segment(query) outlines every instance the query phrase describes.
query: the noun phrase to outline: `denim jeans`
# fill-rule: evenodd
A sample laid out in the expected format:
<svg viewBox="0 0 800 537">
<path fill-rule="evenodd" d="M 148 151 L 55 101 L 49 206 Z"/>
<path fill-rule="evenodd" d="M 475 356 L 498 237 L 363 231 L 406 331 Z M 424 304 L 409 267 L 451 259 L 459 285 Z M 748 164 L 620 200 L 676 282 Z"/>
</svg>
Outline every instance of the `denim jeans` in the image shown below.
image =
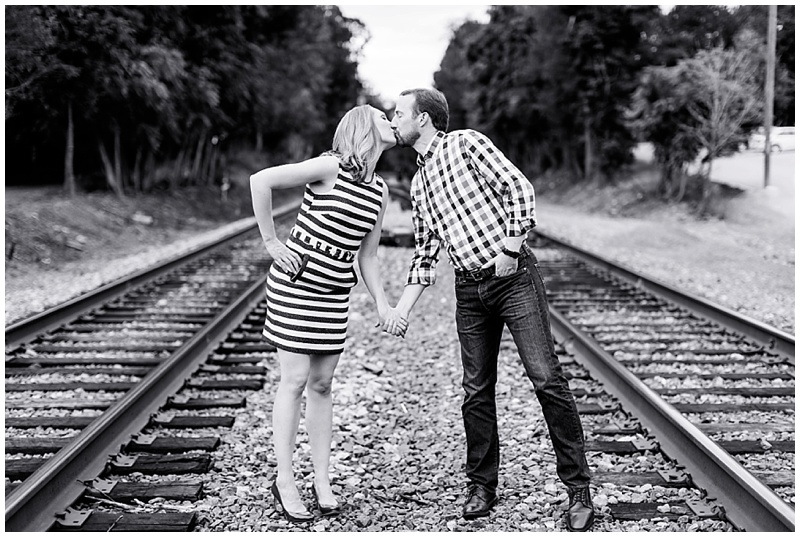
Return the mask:
<svg viewBox="0 0 800 537">
<path fill-rule="evenodd" d="M 463 367 L 463 386 L 465 394 L 462 410 L 467 442 L 466 474 L 469 480 L 494 491 L 498 484 L 499 444 L 495 396 L 498 356 L 503 328 L 507 325 L 516 345 L 526 373 L 532 383 L 542 408 L 556 456 L 558 476 L 568 488 L 589 486 L 590 476 L 585 454 L 583 431 L 575 403 L 556 355 L 550 327 L 545 289 L 535 256 L 523 245 L 523 254 L 518 260 L 518 270 L 511 275 L 500 277 L 494 275 L 478 282 L 456 275 L 456 317 Z"/>
</svg>

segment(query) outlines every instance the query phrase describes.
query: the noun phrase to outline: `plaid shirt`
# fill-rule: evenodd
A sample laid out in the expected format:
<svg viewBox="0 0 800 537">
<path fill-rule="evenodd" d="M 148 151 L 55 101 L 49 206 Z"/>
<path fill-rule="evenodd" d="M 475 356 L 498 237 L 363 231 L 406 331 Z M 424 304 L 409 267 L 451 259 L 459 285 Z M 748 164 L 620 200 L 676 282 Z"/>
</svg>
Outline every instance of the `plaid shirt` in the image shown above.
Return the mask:
<svg viewBox="0 0 800 537">
<path fill-rule="evenodd" d="M 534 189 L 529 181 L 494 145 L 485 135 L 473 130 L 459 130 L 446 134 L 440 131 L 436 133 L 425 155 L 417 156 L 419 168 L 411 183 L 412 211 L 416 247 L 407 279 L 407 284 L 433 285 L 436 279 L 435 271 L 440 247 L 443 242 L 450 262 L 457 270 L 476 271 L 501 252 L 506 237 L 523 235 L 536 225 Z"/>
</svg>

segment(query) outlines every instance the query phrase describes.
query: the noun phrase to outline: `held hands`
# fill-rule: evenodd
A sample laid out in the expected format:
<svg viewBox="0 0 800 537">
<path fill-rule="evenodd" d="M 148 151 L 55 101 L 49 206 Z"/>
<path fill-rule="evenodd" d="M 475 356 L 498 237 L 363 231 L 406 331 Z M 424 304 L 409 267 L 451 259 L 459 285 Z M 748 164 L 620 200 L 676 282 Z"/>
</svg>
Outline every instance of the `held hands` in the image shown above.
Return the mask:
<svg viewBox="0 0 800 537">
<path fill-rule="evenodd" d="M 276 239 L 272 239 L 264 241 L 265 246 L 270 256 L 275 264 L 286 273 L 293 274 L 297 273 L 301 266 L 301 259 L 299 255 L 290 249 L 283 243 Z"/>
<path fill-rule="evenodd" d="M 380 319 L 376 326 L 381 326 L 383 331 L 397 337 L 404 337 L 408 327 L 408 323 L 407 319 L 403 318 L 399 311 L 395 308 L 388 308 L 383 312 L 379 312 L 379 317 Z"/>
</svg>

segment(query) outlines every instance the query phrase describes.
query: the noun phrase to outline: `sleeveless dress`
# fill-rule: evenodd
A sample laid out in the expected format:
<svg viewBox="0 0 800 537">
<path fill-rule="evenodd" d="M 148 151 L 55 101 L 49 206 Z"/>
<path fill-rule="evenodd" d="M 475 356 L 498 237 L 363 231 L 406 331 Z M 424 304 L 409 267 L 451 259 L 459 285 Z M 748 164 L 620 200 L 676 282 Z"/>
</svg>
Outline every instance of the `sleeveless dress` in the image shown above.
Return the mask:
<svg viewBox="0 0 800 537">
<path fill-rule="evenodd" d="M 364 237 L 374 228 L 382 204 L 384 181 L 376 174 L 370 183 L 356 183 L 340 165 L 334 187 L 324 194 L 315 194 L 307 184 L 300 210 L 286 246 L 302 256 L 307 255 L 307 261 L 297 274 L 288 274 L 273 263 L 269 272 L 266 287 L 267 311 L 263 335 L 265 340 L 278 348 L 301 354 L 337 354 L 343 352 L 347 328 L 350 289 L 359 282 L 354 269 L 355 255 Z"/>
</svg>

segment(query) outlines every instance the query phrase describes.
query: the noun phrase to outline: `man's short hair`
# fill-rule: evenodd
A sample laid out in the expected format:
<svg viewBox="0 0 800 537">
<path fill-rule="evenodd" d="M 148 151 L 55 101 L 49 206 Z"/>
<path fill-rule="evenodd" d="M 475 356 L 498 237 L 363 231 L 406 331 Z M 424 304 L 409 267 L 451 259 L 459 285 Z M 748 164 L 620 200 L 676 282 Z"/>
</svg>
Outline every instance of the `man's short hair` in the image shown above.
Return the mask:
<svg viewBox="0 0 800 537">
<path fill-rule="evenodd" d="M 423 112 L 428 113 L 431 119 L 433 125 L 437 130 L 446 131 L 449 124 L 449 109 L 447 101 L 443 93 L 435 89 L 418 89 L 412 89 L 401 92 L 400 96 L 411 95 L 415 96 L 414 117 Z"/>
</svg>

